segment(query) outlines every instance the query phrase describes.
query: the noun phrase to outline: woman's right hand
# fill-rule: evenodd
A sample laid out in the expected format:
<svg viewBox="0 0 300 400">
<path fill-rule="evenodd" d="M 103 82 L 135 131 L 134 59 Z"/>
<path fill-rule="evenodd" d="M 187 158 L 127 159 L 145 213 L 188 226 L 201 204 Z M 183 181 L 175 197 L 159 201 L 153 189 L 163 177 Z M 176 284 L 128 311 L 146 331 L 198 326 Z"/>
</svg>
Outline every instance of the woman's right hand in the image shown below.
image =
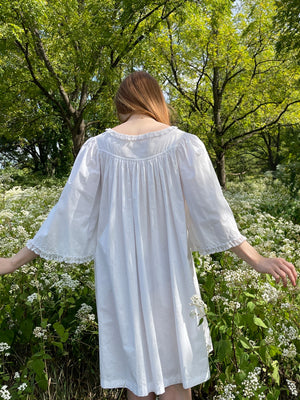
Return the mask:
<svg viewBox="0 0 300 400">
<path fill-rule="evenodd" d="M 2 275 L 14 272 L 16 268 L 14 266 L 11 258 L 0 258 L 0 275 Z"/>
<path fill-rule="evenodd" d="M 231 252 L 232 251 L 239 257 L 245 261 L 251 266 L 259 273 L 267 273 L 273 276 L 278 284 L 281 279 L 284 286 L 287 286 L 287 279 L 289 279 L 294 287 L 297 285 L 297 273 L 295 268 L 293 264 L 289 262 L 282 258 L 267 258 L 262 256 L 246 241 L 237 246 L 231 248 Z"/>
</svg>

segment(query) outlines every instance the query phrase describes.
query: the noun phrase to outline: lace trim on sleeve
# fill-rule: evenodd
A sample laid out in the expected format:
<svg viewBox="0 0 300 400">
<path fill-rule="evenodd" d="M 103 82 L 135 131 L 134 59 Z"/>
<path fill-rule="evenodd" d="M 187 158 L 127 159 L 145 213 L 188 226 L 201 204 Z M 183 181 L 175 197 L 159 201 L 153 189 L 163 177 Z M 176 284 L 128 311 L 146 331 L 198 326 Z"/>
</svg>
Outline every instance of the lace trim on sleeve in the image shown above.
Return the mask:
<svg viewBox="0 0 300 400">
<path fill-rule="evenodd" d="M 215 253 L 222 252 L 231 248 L 239 245 L 246 240 L 247 240 L 245 236 L 242 235 L 237 238 L 226 242 L 217 246 L 201 249 L 198 247 L 192 245 L 191 251 L 197 251 L 202 255 L 207 255 Z"/>
<path fill-rule="evenodd" d="M 75 256 L 61 255 L 57 254 L 54 250 L 46 249 L 42 249 L 41 247 L 37 247 L 34 243 L 33 240 L 29 240 L 26 244 L 26 247 L 30 250 L 37 254 L 42 258 L 46 259 L 47 260 L 51 260 L 73 264 L 80 264 L 89 262 L 93 260 L 94 260 L 95 256 L 93 255 L 82 256 L 80 257 Z"/>
</svg>

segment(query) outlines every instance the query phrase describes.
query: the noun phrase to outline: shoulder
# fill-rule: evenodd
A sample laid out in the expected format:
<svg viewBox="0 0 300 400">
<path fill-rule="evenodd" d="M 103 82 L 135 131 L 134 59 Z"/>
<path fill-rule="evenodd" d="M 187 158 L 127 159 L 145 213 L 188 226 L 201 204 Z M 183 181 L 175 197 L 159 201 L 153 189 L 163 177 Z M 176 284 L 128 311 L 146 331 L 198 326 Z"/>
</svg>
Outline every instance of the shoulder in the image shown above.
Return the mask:
<svg viewBox="0 0 300 400">
<path fill-rule="evenodd" d="M 105 140 L 105 138 L 107 133 L 106 131 L 102 133 L 91 137 L 86 140 L 81 148 L 82 149 L 86 149 L 98 151 L 101 147 L 101 142 L 102 144 Z"/>
<path fill-rule="evenodd" d="M 178 144 L 185 147 L 185 148 L 192 149 L 199 152 L 200 151 L 206 151 L 206 148 L 203 142 L 197 135 L 189 133 L 185 131 L 178 129 L 179 135 L 179 137 Z"/>
</svg>

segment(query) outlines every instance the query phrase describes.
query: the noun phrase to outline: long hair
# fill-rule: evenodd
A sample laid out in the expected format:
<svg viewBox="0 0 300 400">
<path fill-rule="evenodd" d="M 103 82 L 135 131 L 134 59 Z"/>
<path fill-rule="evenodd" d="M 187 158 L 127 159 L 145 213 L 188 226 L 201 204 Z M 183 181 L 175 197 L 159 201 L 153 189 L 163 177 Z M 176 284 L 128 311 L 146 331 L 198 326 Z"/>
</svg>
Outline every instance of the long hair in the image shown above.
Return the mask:
<svg viewBox="0 0 300 400">
<path fill-rule="evenodd" d="M 115 97 L 115 104 L 119 120 L 124 123 L 132 114 L 141 114 L 149 116 L 155 119 L 156 121 L 170 125 L 170 120 L 169 111 L 161 89 L 157 81 L 149 73 L 142 71 L 137 71 L 132 73 L 123 80 L 119 88 Z"/>
</svg>

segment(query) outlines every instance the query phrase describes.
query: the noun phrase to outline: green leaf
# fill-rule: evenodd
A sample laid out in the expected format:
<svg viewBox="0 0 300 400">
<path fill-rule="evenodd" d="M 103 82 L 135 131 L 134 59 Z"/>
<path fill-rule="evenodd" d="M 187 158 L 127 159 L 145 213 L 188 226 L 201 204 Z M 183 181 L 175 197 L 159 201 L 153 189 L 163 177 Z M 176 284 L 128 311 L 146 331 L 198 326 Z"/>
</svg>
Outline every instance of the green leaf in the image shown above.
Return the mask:
<svg viewBox="0 0 300 400">
<path fill-rule="evenodd" d="M 253 319 L 254 324 L 261 327 L 266 328 L 268 328 L 262 320 L 258 317 L 254 316 Z"/>
<path fill-rule="evenodd" d="M 244 292 L 244 295 L 248 297 L 255 298 L 255 295 L 252 294 L 248 292 Z"/>
<path fill-rule="evenodd" d="M 272 377 L 279 386 L 280 384 L 279 367 L 278 361 L 276 360 L 272 362 L 273 371 L 272 373 Z"/>
<path fill-rule="evenodd" d="M 250 349 L 251 348 L 246 341 L 242 338 L 239 339 L 239 340 L 242 345 L 245 349 Z"/>
<path fill-rule="evenodd" d="M 53 326 L 55 330 L 59 336 L 62 342 L 66 342 L 69 336 L 69 333 L 65 331 L 65 329 L 63 325 L 61 323 L 57 322 L 53 324 Z"/>
<path fill-rule="evenodd" d="M 59 310 L 59 319 L 60 319 L 64 311 L 65 310 L 61 307 Z"/>
<path fill-rule="evenodd" d="M 252 301 L 249 301 L 247 304 L 247 308 L 252 312 L 256 306 Z"/>
<path fill-rule="evenodd" d="M 226 357 L 227 357 L 231 354 L 232 350 L 232 348 L 231 341 L 226 339 L 224 340 L 220 340 L 217 344 L 216 349 L 217 357 L 220 361 L 224 361 Z"/>
<path fill-rule="evenodd" d="M 42 375 L 37 376 L 36 380 L 39 387 L 44 391 L 46 391 L 48 387 L 48 380 L 47 376 L 43 371 Z"/>
<path fill-rule="evenodd" d="M 42 375 L 42 374 L 44 371 L 44 363 L 42 359 L 34 359 L 29 361 L 28 366 L 38 375 Z"/>
<path fill-rule="evenodd" d="M 58 347 L 59 349 L 63 350 L 63 346 L 62 342 L 54 342 L 56 341 L 52 342 L 53 345 Z"/>
</svg>

